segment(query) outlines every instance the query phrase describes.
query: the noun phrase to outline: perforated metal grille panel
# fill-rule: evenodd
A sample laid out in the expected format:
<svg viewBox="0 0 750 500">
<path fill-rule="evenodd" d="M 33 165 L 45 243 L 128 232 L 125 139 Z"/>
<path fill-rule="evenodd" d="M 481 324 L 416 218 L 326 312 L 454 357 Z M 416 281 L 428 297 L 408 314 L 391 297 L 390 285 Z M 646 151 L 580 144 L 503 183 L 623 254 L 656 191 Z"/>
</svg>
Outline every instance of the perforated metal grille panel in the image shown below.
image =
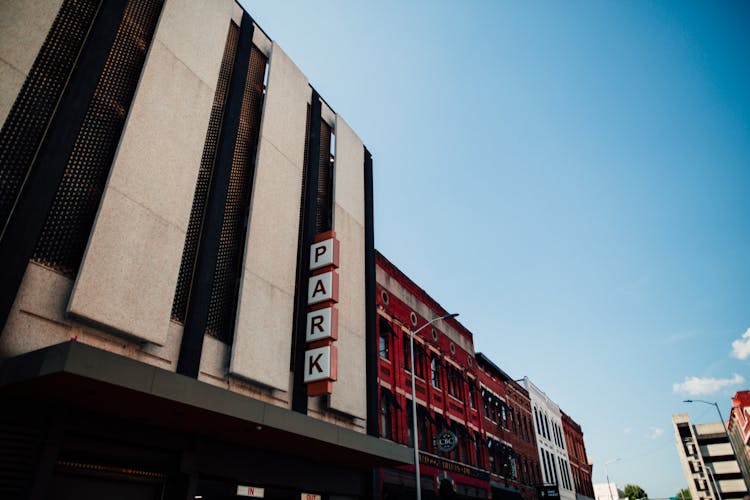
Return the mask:
<svg viewBox="0 0 750 500">
<path fill-rule="evenodd" d="M 6 224 L 35 154 L 43 138 L 46 129 L 83 45 L 88 31 L 97 11 L 98 2 L 91 0 L 65 0 L 41 48 L 0 132 L 0 233 Z"/>
<path fill-rule="evenodd" d="M 77 273 L 110 168 L 143 66 L 161 8 L 162 2 L 158 0 L 130 0 L 127 5 L 114 42 L 78 135 L 63 177 L 33 256 L 34 260 L 71 277 Z"/>
<path fill-rule="evenodd" d="M 172 318 L 180 323 L 184 322 L 191 284 L 193 279 L 195 262 L 211 179 L 216 154 L 222 119 L 236 51 L 239 34 L 239 27 L 231 22 L 223 56 L 203 151 L 183 253 L 172 310 Z"/>
<path fill-rule="evenodd" d="M 333 164 L 330 152 L 331 140 L 331 128 L 325 121 L 321 121 L 319 169 L 318 184 L 316 206 L 316 232 L 319 233 L 332 229 L 332 184 Z"/>
<path fill-rule="evenodd" d="M 231 343 L 232 339 L 238 288 L 245 240 L 247 216 L 262 108 L 263 92 L 263 84 L 267 59 L 256 47 L 251 47 L 250 62 L 243 96 L 236 144 L 234 152 L 221 232 L 219 250 L 213 280 L 207 323 L 207 334 L 214 336 L 227 343 Z"/>
</svg>

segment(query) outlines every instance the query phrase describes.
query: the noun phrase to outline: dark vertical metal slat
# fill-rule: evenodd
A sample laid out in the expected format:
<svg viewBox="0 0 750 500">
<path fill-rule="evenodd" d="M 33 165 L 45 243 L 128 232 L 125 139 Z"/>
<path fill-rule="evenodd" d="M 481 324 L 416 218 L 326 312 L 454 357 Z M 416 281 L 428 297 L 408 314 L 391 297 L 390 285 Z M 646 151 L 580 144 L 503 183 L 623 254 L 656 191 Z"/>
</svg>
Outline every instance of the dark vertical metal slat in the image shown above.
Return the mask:
<svg viewBox="0 0 750 500">
<path fill-rule="evenodd" d="M 318 164 L 319 174 L 318 172 L 316 211 L 316 230 L 318 234 L 332 229 L 333 195 L 333 166 L 330 153 L 332 131 L 330 126 L 326 122 L 322 122 L 321 125 L 319 159 Z"/>
<path fill-rule="evenodd" d="M 366 360 L 366 414 L 367 418 L 366 429 L 368 434 L 372 436 L 378 436 L 378 408 L 377 385 L 378 355 L 377 350 L 378 338 L 376 324 L 376 267 L 374 237 L 373 182 L 373 167 L 371 154 L 365 147 L 364 152 L 364 167 L 365 237 L 365 306 L 366 348 L 365 352 Z"/>
<path fill-rule="evenodd" d="M 292 410 L 302 413 L 307 413 L 308 400 L 307 391 L 304 381 L 305 331 L 307 308 L 307 283 L 309 276 L 309 247 L 312 243 L 316 234 L 316 214 L 321 138 L 321 104 L 319 95 L 313 88 L 312 93 L 310 111 L 310 124 L 308 134 L 306 157 L 308 161 L 305 170 L 303 207 L 301 220 L 302 234 L 298 249 L 298 264 L 297 281 L 295 293 L 294 328 L 292 341 L 295 349 L 293 368 Z"/>
<path fill-rule="evenodd" d="M 3 231 L 30 167 L 70 76 L 99 8 L 100 0 L 65 0 L 62 5 L 0 131 L 0 236 Z"/>
<path fill-rule="evenodd" d="M 98 82 L 98 78 L 92 76 L 101 74 L 115 39 L 117 29 L 125 8 L 125 0 L 113 0 L 104 3 L 95 22 L 67 88 L 63 93 L 55 115 L 51 121 L 46 139 L 41 146 L 0 240 L 0 291 L 0 332 L 4 327 L 24 274 L 54 199 L 77 137 Z"/>
<path fill-rule="evenodd" d="M 245 245 L 248 211 L 253 182 L 263 100 L 263 81 L 267 59 L 257 47 L 251 47 L 250 60 L 247 79 L 242 101 L 242 110 L 228 186 L 219 241 L 219 245 L 210 298 L 206 333 L 228 344 L 232 343 L 233 337 L 242 265 Z"/>
<path fill-rule="evenodd" d="M 222 126 L 215 165 L 204 218 L 203 228 L 197 253 L 193 283 L 189 297 L 177 369 L 178 373 L 192 377 L 197 377 L 199 371 L 202 347 L 207 324 L 213 279 L 219 252 L 219 241 L 221 234 L 226 197 L 228 191 L 240 122 L 243 96 L 246 84 L 252 43 L 253 23 L 249 15 L 243 13 L 226 109 L 222 122 Z"/>
<path fill-rule="evenodd" d="M 126 7 L 112 46 L 80 129 L 60 183 L 34 251 L 32 259 L 71 278 L 76 277 L 110 170 L 143 67 L 161 9 L 162 0 L 129 0 Z"/>
<path fill-rule="evenodd" d="M 226 103 L 239 34 L 239 27 L 231 21 L 228 33 L 218 79 L 200 166 L 194 194 L 190 218 L 186 235 L 172 310 L 172 319 L 183 322 L 185 318 L 187 303 L 194 275 L 195 261 L 212 174 L 215 162 L 223 115 Z"/>
</svg>

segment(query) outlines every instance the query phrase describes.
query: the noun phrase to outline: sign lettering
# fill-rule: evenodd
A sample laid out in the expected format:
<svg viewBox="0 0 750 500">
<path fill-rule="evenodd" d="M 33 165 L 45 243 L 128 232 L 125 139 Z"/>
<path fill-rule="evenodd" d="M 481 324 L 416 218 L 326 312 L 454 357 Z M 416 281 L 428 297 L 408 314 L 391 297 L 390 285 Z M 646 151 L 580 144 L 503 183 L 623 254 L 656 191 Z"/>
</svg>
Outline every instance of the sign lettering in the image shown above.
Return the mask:
<svg viewBox="0 0 750 500">
<path fill-rule="evenodd" d="M 328 239 L 312 244 L 310 250 L 310 271 L 315 270 L 330 266 L 336 269 L 339 265 L 339 260 L 338 256 L 339 252 L 339 242 L 334 238 L 328 238 Z"/>
<path fill-rule="evenodd" d="M 325 273 L 310 277 L 308 287 L 308 305 L 312 305 L 327 301 L 332 301 L 336 302 L 338 298 L 338 279 L 333 270 Z"/>
<path fill-rule="evenodd" d="M 264 492 L 264 488 L 242 485 L 238 485 L 236 495 L 239 496 L 251 497 L 260 498 L 265 498 Z"/>
<path fill-rule="evenodd" d="M 311 311 L 307 315 L 306 342 L 312 342 L 327 339 L 337 340 L 338 311 L 332 307 Z"/>
<path fill-rule="evenodd" d="M 305 354 L 304 379 L 305 383 L 332 378 L 331 375 L 331 356 L 332 346 L 325 346 L 319 348 L 307 350 Z"/>
<path fill-rule="evenodd" d="M 303 378 L 307 386 L 307 392 L 310 397 L 332 393 L 332 383 L 337 377 L 337 351 L 333 343 L 337 340 L 338 312 L 335 305 L 338 301 L 338 276 L 336 270 L 339 266 L 339 243 L 332 230 L 318 235 L 309 250 L 309 270 L 315 273 L 308 280 L 307 303 L 311 310 L 307 312 L 305 338 L 309 345 L 305 355 Z M 320 499 L 320 495 L 302 494 L 302 500 Z"/>
</svg>

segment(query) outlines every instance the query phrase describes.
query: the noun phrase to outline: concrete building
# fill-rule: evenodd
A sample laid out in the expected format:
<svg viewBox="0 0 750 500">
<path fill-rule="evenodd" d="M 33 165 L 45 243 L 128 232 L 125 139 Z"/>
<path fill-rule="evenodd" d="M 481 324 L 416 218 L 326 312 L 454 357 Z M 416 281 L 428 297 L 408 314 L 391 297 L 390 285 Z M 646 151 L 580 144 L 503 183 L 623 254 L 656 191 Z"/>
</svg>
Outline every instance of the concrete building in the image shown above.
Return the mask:
<svg viewBox="0 0 750 500">
<path fill-rule="evenodd" d="M 742 475 L 722 422 L 700 424 L 692 425 L 687 413 L 672 415 L 678 454 L 693 500 L 713 500 L 743 498 L 747 492 Z"/>
<path fill-rule="evenodd" d="M 624 491 L 618 488 L 616 484 L 612 482 L 607 483 L 594 483 L 593 486 L 594 496 L 595 500 L 617 500 L 621 498 L 625 498 Z"/>
<path fill-rule="evenodd" d="M 319 95 L 281 48 L 232 0 L 193 2 L 185 0 L 8 0 L 0 3 L 0 257 L 0 388 L 2 460 L 16 467 L 0 480 L 0 497 L 18 498 L 100 498 L 127 491 L 130 498 L 216 498 L 239 495 L 291 498 L 306 494 L 340 498 L 370 498 L 373 466 L 411 464 L 410 449 L 378 437 L 377 368 L 371 155 L 352 129 Z"/>
<path fill-rule="evenodd" d="M 567 447 L 564 436 L 562 424 L 562 414 L 558 405 L 553 401 L 526 376 L 521 383 L 529 392 L 535 422 L 540 466 L 542 470 L 542 478 L 545 485 L 556 485 L 558 489 L 560 498 L 564 500 L 576 500 L 576 494 Z"/>
</svg>

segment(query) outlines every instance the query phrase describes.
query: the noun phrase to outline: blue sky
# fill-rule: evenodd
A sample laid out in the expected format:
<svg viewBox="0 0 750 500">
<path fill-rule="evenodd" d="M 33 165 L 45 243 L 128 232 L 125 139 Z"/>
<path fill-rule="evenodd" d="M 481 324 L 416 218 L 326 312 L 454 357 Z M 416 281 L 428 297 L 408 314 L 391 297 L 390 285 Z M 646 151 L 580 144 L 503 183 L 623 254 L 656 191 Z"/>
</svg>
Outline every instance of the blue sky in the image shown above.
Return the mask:
<svg viewBox="0 0 750 500">
<path fill-rule="evenodd" d="M 695 421 L 716 420 L 713 407 L 681 403 L 687 396 L 720 402 L 726 416 L 733 391 L 749 387 L 750 323 L 750 45 L 750 5 L 745 2 L 619 2 L 601 1 L 539 2 L 243 1 L 260 26 L 290 55 L 330 105 L 348 121 L 374 155 L 376 247 L 473 331 L 475 346 L 515 377 L 527 375 L 583 427 L 596 482 L 604 482 L 604 461 L 623 458 L 608 468 L 614 482 L 641 484 L 651 497 L 673 496 L 685 483 L 675 451 L 670 414 L 687 411 Z"/>
</svg>

